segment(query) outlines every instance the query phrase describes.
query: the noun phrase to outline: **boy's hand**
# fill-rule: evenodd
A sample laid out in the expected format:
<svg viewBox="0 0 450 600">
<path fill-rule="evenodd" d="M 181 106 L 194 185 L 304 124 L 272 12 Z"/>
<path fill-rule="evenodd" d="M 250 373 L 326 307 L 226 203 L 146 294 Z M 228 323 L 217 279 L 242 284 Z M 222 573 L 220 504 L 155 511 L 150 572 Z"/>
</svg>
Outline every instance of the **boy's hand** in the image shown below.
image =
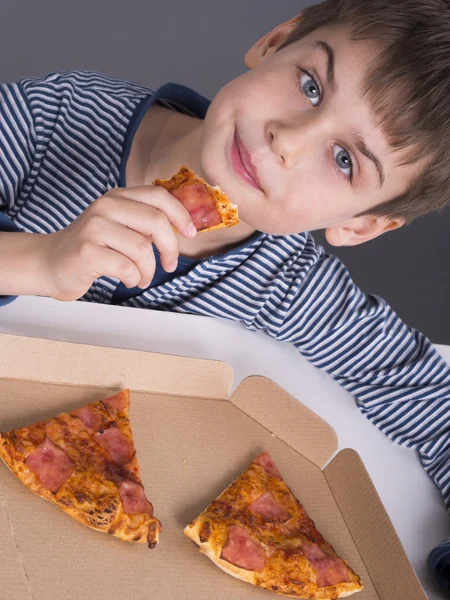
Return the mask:
<svg viewBox="0 0 450 600">
<path fill-rule="evenodd" d="M 109 276 L 119 279 L 128 287 L 146 288 L 153 278 L 155 269 L 155 258 L 152 246 L 152 241 L 160 252 L 162 266 L 169 273 L 176 269 L 179 252 L 174 226 L 179 233 L 189 238 L 194 237 L 197 231 L 189 214 L 182 204 L 163 188 L 154 186 L 113 189 L 97 200 L 66 228 L 60 231 L 39 237 L 39 279 L 40 295 L 47 295 L 59 300 L 72 300 L 80 298 L 99 276 Z"/>
</svg>

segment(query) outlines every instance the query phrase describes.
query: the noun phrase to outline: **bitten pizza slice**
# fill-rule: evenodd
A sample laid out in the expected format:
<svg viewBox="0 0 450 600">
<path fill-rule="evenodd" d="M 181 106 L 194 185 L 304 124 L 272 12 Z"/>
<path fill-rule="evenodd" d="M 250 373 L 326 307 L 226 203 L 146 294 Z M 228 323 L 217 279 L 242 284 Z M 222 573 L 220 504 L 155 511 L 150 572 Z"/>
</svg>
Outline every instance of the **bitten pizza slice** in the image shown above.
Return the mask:
<svg viewBox="0 0 450 600">
<path fill-rule="evenodd" d="M 158 543 L 161 524 L 153 515 L 153 508 L 146 496 L 142 482 L 128 414 L 129 404 L 129 391 L 125 390 L 109 398 L 84 406 L 69 413 L 64 413 L 52 419 L 5 433 L 0 433 L 0 457 L 14 474 L 33 492 L 56 505 L 76 520 L 93 529 L 114 535 L 125 541 L 147 543 L 151 549 Z"/>
<path fill-rule="evenodd" d="M 184 530 L 185 534 L 200 546 L 200 551 L 204 553 L 218 566 L 226 572 L 242 580 L 286 596 L 314 600 L 333 600 L 351 595 L 363 588 L 361 580 L 317 530 L 314 524 L 282 478 L 272 459 L 266 452 L 257 457 L 246 471 L 236 480 L 189 525 Z"/>
<path fill-rule="evenodd" d="M 196 176 L 193 171 L 183 165 L 171 179 L 156 179 L 152 184 L 165 188 L 183 204 L 191 216 L 198 231 L 211 231 L 239 224 L 238 211 L 236 206 L 231 203 L 219 186 L 211 186 L 202 179 Z"/>
</svg>

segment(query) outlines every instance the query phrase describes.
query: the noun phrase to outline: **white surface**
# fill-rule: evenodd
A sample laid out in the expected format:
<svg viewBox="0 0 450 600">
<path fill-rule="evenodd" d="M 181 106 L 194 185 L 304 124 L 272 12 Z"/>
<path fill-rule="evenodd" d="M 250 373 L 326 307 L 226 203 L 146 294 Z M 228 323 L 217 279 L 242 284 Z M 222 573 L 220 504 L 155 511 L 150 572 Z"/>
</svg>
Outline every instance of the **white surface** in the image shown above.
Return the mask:
<svg viewBox="0 0 450 600">
<path fill-rule="evenodd" d="M 247 331 L 233 323 L 200 317 L 78 302 L 62 303 L 44 298 L 23 297 L 0 309 L 0 332 L 59 340 L 223 360 L 233 367 L 235 374 L 235 386 L 248 375 L 263 375 L 273 380 L 331 424 L 338 434 L 340 448 L 352 447 L 361 455 L 410 559 L 418 574 L 431 600 L 443 599 L 431 582 L 426 564 L 426 558 L 430 550 L 450 535 L 450 521 L 439 492 L 423 470 L 415 453 L 395 445 L 379 432 L 356 408 L 352 397 L 337 385 L 330 377 L 311 366 L 292 346 L 273 341 L 268 336 Z M 438 346 L 438 350 L 450 365 L 450 347 Z"/>
</svg>

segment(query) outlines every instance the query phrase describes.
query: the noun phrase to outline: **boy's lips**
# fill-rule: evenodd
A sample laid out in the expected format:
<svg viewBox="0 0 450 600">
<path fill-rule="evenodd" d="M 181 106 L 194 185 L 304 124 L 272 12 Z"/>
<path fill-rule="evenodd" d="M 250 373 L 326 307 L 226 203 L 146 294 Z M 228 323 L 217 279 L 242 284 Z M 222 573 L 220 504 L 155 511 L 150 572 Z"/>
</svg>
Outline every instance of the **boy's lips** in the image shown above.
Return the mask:
<svg viewBox="0 0 450 600">
<path fill-rule="evenodd" d="M 231 150 L 231 161 L 236 172 L 251 185 L 262 192 L 261 186 L 259 182 L 256 170 L 251 161 L 251 158 L 249 153 L 239 138 L 237 131 L 236 129 Z"/>
</svg>

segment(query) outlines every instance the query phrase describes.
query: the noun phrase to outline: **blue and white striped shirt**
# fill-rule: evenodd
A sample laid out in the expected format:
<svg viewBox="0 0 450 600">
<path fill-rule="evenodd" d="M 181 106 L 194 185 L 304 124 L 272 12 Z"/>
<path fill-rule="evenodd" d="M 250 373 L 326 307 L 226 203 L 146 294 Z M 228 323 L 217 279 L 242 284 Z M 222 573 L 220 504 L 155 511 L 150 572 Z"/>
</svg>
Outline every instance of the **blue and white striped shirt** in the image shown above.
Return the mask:
<svg viewBox="0 0 450 600">
<path fill-rule="evenodd" d="M 405 325 L 382 299 L 362 293 L 354 284 L 343 264 L 316 245 L 309 233 L 284 236 L 257 233 L 245 243 L 225 253 L 188 265 L 176 278 L 161 278 L 145 291 L 135 289 L 136 296 L 121 301 L 123 305 L 220 317 L 238 321 L 251 330 L 263 331 L 276 339 L 291 343 L 316 366 L 323 369 L 355 397 L 359 409 L 391 439 L 418 451 L 425 468 L 442 491 L 448 508 L 450 503 L 450 370 L 425 337 Z M 125 168 L 134 134 L 149 105 L 156 101 L 172 109 L 203 118 L 209 101 L 187 88 L 170 83 L 154 92 L 142 86 L 87 72 L 72 72 L 25 80 L 0 87 L 0 228 L 48 234 L 67 226 L 96 199 L 114 187 L 126 185 Z M 117 298 L 118 281 L 106 276 L 95 281 L 84 300 L 110 303 Z"/>
</svg>

